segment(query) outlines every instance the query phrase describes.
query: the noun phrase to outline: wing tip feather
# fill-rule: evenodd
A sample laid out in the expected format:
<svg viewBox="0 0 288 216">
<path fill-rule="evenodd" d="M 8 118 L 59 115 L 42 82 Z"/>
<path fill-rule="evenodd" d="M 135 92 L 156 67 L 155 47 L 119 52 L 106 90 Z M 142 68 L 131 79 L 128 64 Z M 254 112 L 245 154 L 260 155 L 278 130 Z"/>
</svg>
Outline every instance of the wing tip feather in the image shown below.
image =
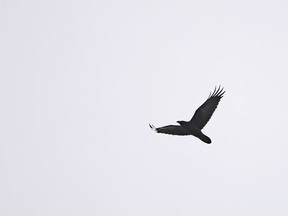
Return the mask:
<svg viewBox="0 0 288 216">
<path fill-rule="evenodd" d="M 223 89 L 225 88 L 220 86 L 222 85 L 220 85 L 217 87 L 216 85 L 213 92 L 210 92 L 209 97 L 207 98 L 217 97 L 221 98 L 223 97 L 225 92 L 227 92 Z"/>
<path fill-rule="evenodd" d="M 151 129 L 152 130 L 156 132 L 157 132 L 157 130 L 155 126 L 149 123 L 149 126 Z"/>
</svg>

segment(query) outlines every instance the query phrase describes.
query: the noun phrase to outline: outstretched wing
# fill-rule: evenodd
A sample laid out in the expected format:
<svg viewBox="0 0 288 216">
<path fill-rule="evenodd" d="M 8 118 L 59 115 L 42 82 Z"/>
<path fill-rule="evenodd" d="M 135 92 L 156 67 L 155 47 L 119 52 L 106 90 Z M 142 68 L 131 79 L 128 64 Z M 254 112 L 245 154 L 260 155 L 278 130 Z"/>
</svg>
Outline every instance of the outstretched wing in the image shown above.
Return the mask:
<svg viewBox="0 0 288 216">
<path fill-rule="evenodd" d="M 158 133 L 161 133 L 173 135 L 192 135 L 188 133 L 183 127 L 176 125 L 170 125 L 162 127 L 157 128 L 154 126 L 149 124 L 150 128 Z"/>
<path fill-rule="evenodd" d="M 192 124 L 198 128 L 201 129 L 205 126 L 211 117 L 217 107 L 218 104 L 220 100 L 223 96 L 225 92 L 221 87 L 220 85 L 217 89 L 216 86 L 212 94 L 210 93 L 209 97 L 208 98 L 195 112 L 190 122 Z"/>
</svg>

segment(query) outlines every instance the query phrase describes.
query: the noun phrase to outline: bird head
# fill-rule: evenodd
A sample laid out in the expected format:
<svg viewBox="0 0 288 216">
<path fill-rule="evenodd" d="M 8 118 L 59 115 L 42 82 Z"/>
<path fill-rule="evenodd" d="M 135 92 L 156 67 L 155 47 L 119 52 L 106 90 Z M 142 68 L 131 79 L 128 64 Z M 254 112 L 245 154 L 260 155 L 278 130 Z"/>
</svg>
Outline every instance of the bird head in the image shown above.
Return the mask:
<svg viewBox="0 0 288 216">
<path fill-rule="evenodd" d="M 184 121 L 177 121 L 178 124 L 183 125 L 187 122 Z"/>
</svg>

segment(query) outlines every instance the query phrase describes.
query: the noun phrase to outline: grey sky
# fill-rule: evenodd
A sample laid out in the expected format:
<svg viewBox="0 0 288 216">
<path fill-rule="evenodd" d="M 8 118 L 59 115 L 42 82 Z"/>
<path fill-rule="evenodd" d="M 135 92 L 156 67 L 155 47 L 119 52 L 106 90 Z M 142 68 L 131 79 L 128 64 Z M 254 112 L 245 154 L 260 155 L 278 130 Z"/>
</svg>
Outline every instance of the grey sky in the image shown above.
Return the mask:
<svg viewBox="0 0 288 216">
<path fill-rule="evenodd" d="M 65 1 L 1 1 L 0 6 L 0 158 L 0 215 L 54 216 L 73 215 L 177 216 L 195 215 L 200 216 L 217 215 L 222 216 L 287 215 L 288 174 L 287 143 L 286 131 L 288 118 L 287 88 L 288 30 L 288 1 L 282 1 Z M 178 120 L 189 120 L 195 111 L 206 99 L 215 86 L 220 84 L 225 87 L 226 93 L 213 116 L 203 131 L 213 140 L 210 146 L 193 137 L 179 137 L 157 134 L 149 129 L 148 122 L 158 126 L 173 124 Z"/>
</svg>

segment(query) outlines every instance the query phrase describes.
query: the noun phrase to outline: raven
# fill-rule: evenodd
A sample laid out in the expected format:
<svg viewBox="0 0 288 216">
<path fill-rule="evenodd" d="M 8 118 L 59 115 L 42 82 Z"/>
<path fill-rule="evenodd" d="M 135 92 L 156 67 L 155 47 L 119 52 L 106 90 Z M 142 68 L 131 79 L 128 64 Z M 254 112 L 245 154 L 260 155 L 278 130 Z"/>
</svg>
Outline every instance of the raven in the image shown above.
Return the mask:
<svg viewBox="0 0 288 216">
<path fill-rule="evenodd" d="M 209 97 L 208 98 L 195 112 L 191 120 L 189 121 L 176 121 L 181 125 L 170 125 L 162 127 L 157 128 L 153 125 L 149 124 L 150 128 L 158 133 L 161 133 L 173 135 L 192 135 L 198 138 L 209 145 L 211 142 L 211 140 L 208 136 L 204 135 L 201 131 L 203 128 L 207 123 L 211 117 L 217 107 L 218 104 L 220 100 L 223 96 L 225 92 L 221 86 L 217 88 L 216 86 L 212 94 L 210 93 Z"/>
</svg>

